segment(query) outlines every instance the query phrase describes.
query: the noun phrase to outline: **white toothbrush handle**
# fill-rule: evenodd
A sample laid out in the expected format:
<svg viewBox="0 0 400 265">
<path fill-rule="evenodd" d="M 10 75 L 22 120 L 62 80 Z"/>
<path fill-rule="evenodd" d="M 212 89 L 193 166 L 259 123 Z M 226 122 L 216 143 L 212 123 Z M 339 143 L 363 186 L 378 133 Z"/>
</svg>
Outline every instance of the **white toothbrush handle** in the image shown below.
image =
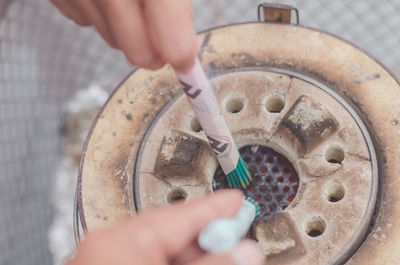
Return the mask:
<svg viewBox="0 0 400 265">
<path fill-rule="evenodd" d="M 242 204 L 240 208 L 235 217 L 231 218 L 223 218 L 217 219 L 208 224 L 200 233 L 198 237 L 198 242 L 200 247 L 204 250 L 208 252 L 215 253 L 221 253 L 229 251 L 235 247 L 246 234 L 254 220 L 256 215 L 256 209 L 254 205 L 246 200 L 242 200 Z"/>
</svg>

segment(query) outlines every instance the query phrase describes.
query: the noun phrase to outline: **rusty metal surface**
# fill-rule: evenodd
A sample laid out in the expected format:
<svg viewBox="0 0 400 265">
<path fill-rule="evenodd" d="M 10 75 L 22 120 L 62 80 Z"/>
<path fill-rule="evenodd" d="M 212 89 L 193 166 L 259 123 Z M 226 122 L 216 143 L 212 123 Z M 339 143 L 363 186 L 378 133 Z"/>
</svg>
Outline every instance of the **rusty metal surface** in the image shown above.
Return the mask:
<svg viewBox="0 0 400 265">
<path fill-rule="evenodd" d="M 209 34 L 209 44 L 203 48 L 210 52 L 203 52 L 202 62 L 208 72 L 212 73 L 224 69 L 234 69 L 239 66 L 246 67 L 269 66 L 287 69 L 310 76 L 335 89 L 340 93 L 346 96 L 361 112 L 375 138 L 377 148 L 380 155 L 381 165 L 380 178 L 383 182 L 383 197 L 380 203 L 380 210 L 376 219 L 374 228 L 361 247 L 348 263 L 353 264 L 397 264 L 400 259 L 400 253 L 395 251 L 396 246 L 400 244 L 400 226 L 399 215 L 400 195 L 397 191 L 400 185 L 398 173 L 400 169 L 399 142 L 399 125 L 393 125 L 393 121 L 399 120 L 400 106 L 398 100 L 400 96 L 399 84 L 390 73 L 363 52 L 346 42 L 330 35 L 304 28 L 281 25 L 254 25 L 245 24 L 223 29 Z M 260 42 L 260 38 L 269 40 Z"/>
<path fill-rule="evenodd" d="M 280 229 L 270 227 L 270 218 L 259 218 L 254 225 L 254 236 L 258 239 L 271 264 L 291 264 L 293 257 L 290 250 L 294 241 L 302 245 L 305 255 L 297 256 L 297 264 L 336 264 L 358 247 L 368 228 L 376 196 L 377 176 L 373 174 L 372 161 L 363 133 L 348 111 L 334 98 L 317 86 L 290 75 L 269 72 L 265 69 L 259 71 L 236 71 L 222 74 L 211 79 L 222 113 L 230 128 L 238 146 L 259 145 L 269 146 L 283 154 L 291 161 L 301 177 L 297 195 L 284 211 L 298 238 L 288 238 L 278 251 L 265 236 L 262 229 L 267 229 L 269 234 L 274 231 L 279 234 Z M 135 182 L 135 203 L 142 210 L 168 205 L 172 196 L 189 200 L 211 192 L 214 173 L 216 169 L 214 156 L 196 158 L 195 162 L 200 168 L 195 176 L 172 173 L 172 177 L 163 177 L 156 174 L 158 158 L 162 154 L 171 158 L 171 167 L 175 166 L 174 155 L 182 156 L 178 148 L 174 149 L 165 139 L 179 131 L 179 141 L 183 142 L 193 138 L 205 141 L 205 133 L 191 129 L 190 122 L 193 118 L 193 113 L 185 97 L 180 95 L 158 115 L 147 133 L 136 161 Z M 259 179 L 254 175 L 253 184 L 271 186 L 264 191 L 264 196 L 273 195 L 274 187 L 266 178 Z M 328 199 L 332 189 L 347 194 L 340 200 L 333 202 Z M 314 219 L 320 220 L 324 227 L 319 231 L 314 225 Z M 291 127 L 298 129 L 287 131 L 287 119 L 292 121 Z M 327 152 L 331 150 L 343 150 L 343 158 L 336 152 Z M 194 156 L 187 150 L 184 155 L 187 159 Z M 299 148 L 298 137 L 307 148 Z M 351 177 L 356 171 L 358 177 Z M 249 189 L 245 194 L 253 194 Z"/>
<path fill-rule="evenodd" d="M 155 166 L 154 173 L 161 178 L 167 179 L 176 176 L 183 176 L 187 177 L 192 175 L 197 176 L 200 172 L 202 166 L 195 162 L 202 159 L 201 156 L 211 156 L 212 154 L 209 149 L 208 143 L 201 139 L 193 137 L 189 134 L 187 134 L 173 130 L 172 130 L 167 132 L 163 140 L 157 161 Z"/>
<path fill-rule="evenodd" d="M 286 25 L 252 23 L 220 28 L 200 35 L 202 63 L 209 75 L 213 76 L 240 68 L 272 67 L 290 70 L 310 77 L 334 89 L 359 110 L 366 122 L 376 142 L 376 148 L 380 155 L 380 170 L 379 175 L 382 182 L 382 195 L 374 225 L 371 232 L 361 247 L 347 264 L 396 264 L 400 259 L 400 253 L 395 251 L 396 246 L 400 244 L 400 221 L 398 217 L 400 212 L 399 176 L 395 173 L 400 171 L 399 138 L 400 132 L 399 122 L 400 116 L 400 90 L 398 82 L 380 65 L 360 50 L 342 40 L 327 34 L 305 28 Z M 81 186 L 81 208 L 87 228 L 91 229 L 113 223 L 134 214 L 132 198 L 132 184 L 133 162 L 142 137 L 151 121 L 162 107 L 179 91 L 179 86 L 170 68 L 165 68 L 155 72 L 140 70 L 133 74 L 112 96 L 95 123 L 87 142 L 80 172 Z M 349 133 L 343 132 L 338 135 L 344 139 L 349 139 Z M 312 169 L 315 174 L 321 174 L 321 167 Z M 354 154 L 352 158 L 362 160 L 362 156 Z M 360 174 L 356 171 L 349 171 L 350 176 Z"/>
<path fill-rule="evenodd" d="M 291 22 L 291 15 L 293 8 L 292 6 L 288 5 L 279 4 L 273 3 L 264 3 L 259 5 L 258 10 L 258 16 L 259 20 L 261 20 L 261 16 L 260 12 L 262 8 L 263 17 L 262 20 L 266 22 L 270 22 L 283 23 L 290 24 Z M 298 14 L 297 16 L 297 21 L 298 19 Z"/>
<path fill-rule="evenodd" d="M 289 137 L 286 141 L 290 141 L 296 145 L 297 152 L 304 153 L 310 151 L 313 147 L 318 145 L 322 142 L 330 137 L 339 128 L 339 123 L 333 115 L 326 110 L 323 105 L 314 103 L 311 99 L 306 96 L 301 96 L 292 107 L 290 111 L 285 116 L 280 124 L 280 137 L 284 138 Z"/>
<path fill-rule="evenodd" d="M 267 222 L 259 224 L 253 229 L 255 234 L 257 235 L 257 239 L 262 249 L 268 249 L 269 262 L 272 264 L 293 264 L 301 257 L 307 254 L 300 236 L 296 229 L 292 219 L 285 213 L 280 213 L 273 216 Z"/>
<path fill-rule="evenodd" d="M 114 92 L 98 115 L 89 133 L 83 152 L 79 171 L 78 184 L 78 199 L 81 221 L 84 230 L 92 229 L 122 220 L 132 215 L 135 211 L 132 199 L 132 177 L 135 155 L 144 134 L 152 120 L 160 109 L 179 91 L 178 80 L 174 82 L 175 76 L 168 66 L 150 76 L 148 71 L 140 69 L 136 71 L 122 83 L 120 87 Z"/>
</svg>

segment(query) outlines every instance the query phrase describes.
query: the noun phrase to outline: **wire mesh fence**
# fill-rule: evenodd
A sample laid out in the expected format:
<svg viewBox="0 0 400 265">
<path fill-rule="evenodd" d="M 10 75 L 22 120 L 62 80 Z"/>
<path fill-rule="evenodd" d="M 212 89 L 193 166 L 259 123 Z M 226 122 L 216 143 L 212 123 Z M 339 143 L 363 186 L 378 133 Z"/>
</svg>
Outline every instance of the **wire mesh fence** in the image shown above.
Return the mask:
<svg viewBox="0 0 400 265">
<path fill-rule="evenodd" d="M 71 156 L 62 143 L 68 135 L 65 124 L 68 108 L 64 108 L 76 91 L 96 86 L 109 93 L 132 69 L 121 53 L 108 47 L 92 28 L 81 28 L 66 19 L 46 0 L 0 0 L 0 191 L 0 265 L 17 264 L 59 264 L 69 251 L 73 248 L 72 213 L 73 189 L 76 172 L 76 160 L 72 159 L 66 168 L 64 159 Z M 336 34 L 356 44 L 369 52 L 385 64 L 395 73 L 400 75 L 400 31 L 400 0 L 369 0 L 345 1 L 316 0 L 300 1 L 274 1 L 297 6 L 300 13 L 300 23 Z M 262 1 L 246 0 L 193 0 L 195 26 L 198 31 L 217 25 L 256 20 L 257 16 L 256 7 Z M 78 143 L 83 139 L 89 122 L 85 122 L 79 129 Z M 49 240 L 48 235 L 52 222 L 55 229 Z M 80 104 L 90 104 L 84 101 Z"/>
</svg>

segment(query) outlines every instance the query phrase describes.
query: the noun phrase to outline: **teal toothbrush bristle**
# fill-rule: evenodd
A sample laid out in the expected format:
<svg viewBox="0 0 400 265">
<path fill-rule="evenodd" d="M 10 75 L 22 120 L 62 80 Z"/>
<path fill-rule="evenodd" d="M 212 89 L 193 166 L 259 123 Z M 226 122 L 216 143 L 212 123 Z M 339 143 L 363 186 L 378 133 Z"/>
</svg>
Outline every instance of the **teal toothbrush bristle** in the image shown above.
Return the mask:
<svg viewBox="0 0 400 265">
<path fill-rule="evenodd" d="M 253 199 L 249 197 L 246 197 L 245 199 L 254 205 L 256 209 L 256 211 L 255 215 L 258 216 L 260 212 L 260 208 L 257 202 Z"/>
<path fill-rule="evenodd" d="M 240 155 L 238 161 L 236 168 L 232 171 L 226 175 L 228 182 L 229 186 L 233 188 L 246 188 L 250 183 L 252 179 L 246 164 Z"/>
</svg>

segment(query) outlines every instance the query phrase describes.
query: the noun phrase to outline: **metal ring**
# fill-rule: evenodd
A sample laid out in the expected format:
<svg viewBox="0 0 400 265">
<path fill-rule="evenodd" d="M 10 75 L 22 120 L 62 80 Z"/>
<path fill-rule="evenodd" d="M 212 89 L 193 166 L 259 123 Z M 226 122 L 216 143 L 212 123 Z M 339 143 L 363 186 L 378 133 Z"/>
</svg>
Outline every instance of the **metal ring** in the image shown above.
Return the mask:
<svg viewBox="0 0 400 265">
<path fill-rule="evenodd" d="M 80 245 L 81 241 L 81 234 L 79 217 L 78 204 L 78 191 L 76 188 L 75 193 L 73 209 L 73 226 L 75 241 L 76 247 L 78 247 Z"/>
</svg>

